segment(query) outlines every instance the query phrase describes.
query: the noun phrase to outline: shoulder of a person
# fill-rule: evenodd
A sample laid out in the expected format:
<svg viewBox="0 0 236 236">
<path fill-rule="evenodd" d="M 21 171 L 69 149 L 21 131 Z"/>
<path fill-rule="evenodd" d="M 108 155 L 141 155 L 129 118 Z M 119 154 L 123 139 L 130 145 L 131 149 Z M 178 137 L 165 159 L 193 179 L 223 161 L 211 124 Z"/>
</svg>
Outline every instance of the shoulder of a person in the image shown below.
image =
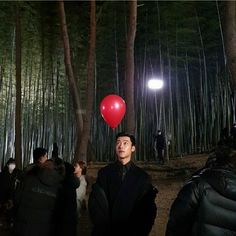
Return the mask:
<svg viewBox="0 0 236 236">
<path fill-rule="evenodd" d="M 79 179 L 80 179 L 80 184 L 83 183 L 87 183 L 86 176 L 85 175 L 81 175 Z"/>
<path fill-rule="evenodd" d="M 205 175 L 206 177 L 205 170 L 204 172 L 191 177 L 190 179 L 186 181 L 182 188 L 182 192 L 188 191 L 187 192 L 191 190 L 192 191 L 198 190 L 197 191 L 205 189 L 208 185 L 208 182 L 206 180 Z"/>
<path fill-rule="evenodd" d="M 100 170 L 97 172 L 101 174 L 106 173 L 113 171 L 116 167 L 116 164 L 114 163 L 110 163 L 108 164 L 100 169 Z"/>
<path fill-rule="evenodd" d="M 30 164 L 24 168 L 23 173 L 24 176 L 36 175 L 39 171 L 40 170 L 39 166 L 33 163 L 31 164 Z"/>
<path fill-rule="evenodd" d="M 142 178 L 149 182 L 151 181 L 151 177 L 144 169 L 140 167 L 135 164 L 133 164 L 134 173 L 141 178 Z"/>
<path fill-rule="evenodd" d="M 138 166 L 138 165 L 133 162 L 133 164 L 132 164 L 134 169 L 141 174 L 145 176 L 148 176 L 148 174 L 143 168 Z"/>
</svg>

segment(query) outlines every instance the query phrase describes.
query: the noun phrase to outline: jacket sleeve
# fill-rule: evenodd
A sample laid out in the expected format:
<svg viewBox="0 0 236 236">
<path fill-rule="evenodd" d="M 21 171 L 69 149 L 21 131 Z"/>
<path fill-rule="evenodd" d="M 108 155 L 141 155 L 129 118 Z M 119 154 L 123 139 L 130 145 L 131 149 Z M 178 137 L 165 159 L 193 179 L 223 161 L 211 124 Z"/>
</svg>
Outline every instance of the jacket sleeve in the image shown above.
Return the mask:
<svg viewBox="0 0 236 236">
<path fill-rule="evenodd" d="M 149 235 L 154 224 L 157 212 L 157 207 L 155 201 L 155 200 L 158 190 L 151 185 L 150 186 L 146 192 L 143 196 L 139 201 L 139 202 L 135 208 L 136 208 L 133 213 L 133 218 L 136 219 L 133 223 L 137 226 L 132 227 L 137 230 L 136 235 Z"/>
<path fill-rule="evenodd" d="M 101 187 L 97 184 L 95 183 L 92 187 L 92 192 L 90 193 L 89 200 L 89 210 L 92 221 L 94 224 L 98 224 L 104 222 L 108 223 L 107 222 L 109 218 L 109 209 L 107 199 L 105 194 Z"/>
<path fill-rule="evenodd" d="M 193 225 L 197 211 L 197 209 L 201 195 L 200 187 L 201 187 L 199 181 L 191 181 L 185 185 L 179 192 L 177 197 L 174 201 L 171 207 L 168 221 L 166 231 L 166 236 L 176 236 L 191 235 L 191 233 Z"/>
</svg>

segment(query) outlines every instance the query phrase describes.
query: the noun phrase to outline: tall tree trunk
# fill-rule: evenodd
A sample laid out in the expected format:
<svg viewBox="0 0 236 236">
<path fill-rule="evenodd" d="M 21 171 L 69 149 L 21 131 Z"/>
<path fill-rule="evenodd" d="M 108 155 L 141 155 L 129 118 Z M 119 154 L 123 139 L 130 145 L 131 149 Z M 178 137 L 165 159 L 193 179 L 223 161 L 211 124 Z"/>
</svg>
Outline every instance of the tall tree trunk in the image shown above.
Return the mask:
<svg viewBox="0 0 236 236">
<path fill-rule="evenodd" d="M 234 1 L 225 1 L 225 46 L 226 50 L 227 62 L 230 72 L 233 86 L 234 89 L 236 89 L 236 2 Z"/>
<path fill-rule="evenodd" d="M 71 59 L 70 47 L 69 38 L 67 30 L 66 17 L 64 7 L 64 1 L 59 0 L 59 11 L 61 30 L 61 34 L 63 39 L 64 53 L 64 58 L 67 76 L 69 85 L 69 89 L 72 99 L 75 114 L 76 126 L 77 134 L 77 138 L 75 146 L 75 159 L 78 159 L 79 147 L 80 139 L 80 135 L 83 129 L 83 119 L 81 110 L 81 106 L 78 88 L 77 85 L 72 66 Z"/>
<path fill-rule="evenodd" d="M 17 167 L 21 169 L 22 167 L 22 162 L 21 143 L 21 23 L 20 16 L 19 7 L 17 4 L 16 9 L 16 103 L 15 122 L 15 155 L 16 163 Z"/>
<path fill-rule="evenodd" d="M 129 1 L 129 21 L 128 34 L 126 48 L 126 58 L 125 79 L 125 95 L 127 107 L 126 118 L 126 130 L 129 132 L 134 133 L 135 131 L 135 120 L 134 99 L 134 44 L 136 32 L 137 7 L 137 0 L 131 0 L 133 1 Z"/>
<path fill-rule="evenodd" d="M 89 51 L 88 55 L 87 76 L 87 90 L 86 95 L 87 99 L 86 108 L 86 113 L 84 119 L 84 124 L 83 128 L 82 137 L 80 144 L 79 153 L 78 157 L 84 161 L 88 160 L 87 159 L 87 149 L 91 126 L 91 120 L 92 112 L 94 97 L 94 75 L 95 59 L 96 37 L 96 1 L 94 0 L 90 0 L 90 30 Z"/>
</svg>

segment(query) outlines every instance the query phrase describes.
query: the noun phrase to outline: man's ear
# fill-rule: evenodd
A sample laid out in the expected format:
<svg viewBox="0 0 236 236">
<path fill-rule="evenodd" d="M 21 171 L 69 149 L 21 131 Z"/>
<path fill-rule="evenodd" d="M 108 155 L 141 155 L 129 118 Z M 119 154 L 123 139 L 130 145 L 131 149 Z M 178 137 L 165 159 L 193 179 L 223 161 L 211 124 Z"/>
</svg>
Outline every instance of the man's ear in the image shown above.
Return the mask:
<svg viewBox="0 0 236 236">
<path fill-rule="evenodd" d="M 132 146 L 131 151 L 134 152 L 135 150 L 135 146 Z"/>
</svg>

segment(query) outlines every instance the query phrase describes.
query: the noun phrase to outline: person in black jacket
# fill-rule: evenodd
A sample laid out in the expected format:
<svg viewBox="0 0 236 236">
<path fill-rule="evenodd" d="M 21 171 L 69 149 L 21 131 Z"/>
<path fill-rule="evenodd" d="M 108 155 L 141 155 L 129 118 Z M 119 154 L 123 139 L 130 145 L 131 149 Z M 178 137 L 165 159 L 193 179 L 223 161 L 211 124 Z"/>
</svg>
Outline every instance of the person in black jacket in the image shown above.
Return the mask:
<svg viewBox="0 0 236 236">
<path fill-rule="evenodd" d="M 158 132 L 156 136 L 155 135 L 154 143 L 155 157 L 157 160 L 159 164 L 164 164 L 164 150 L 166 146 L 165 142 L 165 138 L 162 132 L 160 131 L 162 130 L 158 130 Z"/>
<path fill-rule="evenodd" d="M 58 236 L 76 236 L 77 234 L 76 230 L 77 224 L 77 210 L 76 193 L 76 189 L 79 187 L 80 183 L 79 179 L 74 175 L 74 167 L 70 163 L 66 162 L 59 158 L 58 158 L 53 161 L 56 163 L 60 163 L 64 165 L 65 169 L 65 176 L 62 182 L 62 187 L 60 192 L 59 192 L 57 205 L 56 210 L 57 219 L 56 234 Z"/>
<path fill-rule="evenodd" d="M 16 188 L 21 179 L 22 175 L 22 171 L 17 168 L 16 169 L 16 164 L 15 159 L 11 158 L 7 161 L 7 162 L 1 173 L 0 171 L 0 211 L 6 219 L 7 227 L 11 226 L 13 218 L 14 211 L 14 207 L 13 202 Z"/>
<path fill-rule="evenodd" d="M 92 233 L 92 235 L 100 236 L 116 236 L 120 235 L 124 236 L 128 235 L 143 236 L 147 236 L 150 232 L 155 220 L 157 210 L 155 202 L 155 199 L 157 191 L 151 183 L 150 178 L 146 172 L 134 164 L 131 160 L 131 156 L 135 149 L 135 139 L 133 135 L 126 133 L 119 133 L 116 137 L 116 149 L 117 161 L 99 170 L 96 182 L 92 187 L 92 191 L 89 197 L 88 206 L 91 220 L 94 226 Z"/>
<path fill-rule="evenodd" d="M 194 175 L 192 177 L 183 187 L 178 194 L 171 207 L 166 232 L 166 236 L 200 235 L 209 236 L 215 236 L 236 235 L 236 155 L 236 151 L 234 148 L 231 140 L 226 144 L 217 146 L 213 156 L 212 154 L 205 167 Z"/>
<path fill-rule="evenodd" d="M 47 161 L 39 165 L 34 166 L 32 169 L 27 172 L 24 178 L 16 192 L 15 201 L 16 210 L 16 214 L 14 224 L 14 236 L 53 236 L 59 234 L 55 234 L 56 224 L 57 226 L 56 215 L 56 206 L 59 193 L 61 186 L 61 182 L 64 176 L 64 166 L 55 165 L 51 160 L 47 160 Z"/>
<path fill-rule="evenodd" d="M 77 214 L 76 189 L 80 186 L 80 180 L 74 174 L 75 169 L 73 165 L 59 157 L 58 147 L 56 143 L 53 144 L 52 158 L 51 160 L 58 166 L 63 165 L 65 170 L 65 176 L 62 182 L 62 187 L 58 195 L 56 210 L 56 216 L 57 214 L 56 222 L 57 220 L 56 229 L 56 235 L 59 236 L 77 236 L 77 223 L 78 219 Z"/>
</svg>

